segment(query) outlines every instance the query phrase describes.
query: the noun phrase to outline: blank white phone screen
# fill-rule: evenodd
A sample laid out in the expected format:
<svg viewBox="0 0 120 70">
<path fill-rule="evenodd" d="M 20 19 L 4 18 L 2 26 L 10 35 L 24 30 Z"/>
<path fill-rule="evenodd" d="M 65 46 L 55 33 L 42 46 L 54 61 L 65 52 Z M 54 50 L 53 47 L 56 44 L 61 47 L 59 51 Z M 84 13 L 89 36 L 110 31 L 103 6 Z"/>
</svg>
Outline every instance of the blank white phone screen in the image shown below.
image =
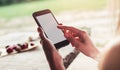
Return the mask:
<svg viewBox="0 0 120 70">
<path fill-rule="evenodd" d="M 62 41 L 66 40 L 66 39 L 63 34 L 63 32 L 59 29 L 57 28 L 57 24 L 58 25 L 56 21 L 52 15 L 53 14 L 49 13 L 47 14 L 41 15 L 36 17 L 38 21 L 42 27 L 48 37 L 53 43 L 54 44 L 58 43 Z"/>
</svg>

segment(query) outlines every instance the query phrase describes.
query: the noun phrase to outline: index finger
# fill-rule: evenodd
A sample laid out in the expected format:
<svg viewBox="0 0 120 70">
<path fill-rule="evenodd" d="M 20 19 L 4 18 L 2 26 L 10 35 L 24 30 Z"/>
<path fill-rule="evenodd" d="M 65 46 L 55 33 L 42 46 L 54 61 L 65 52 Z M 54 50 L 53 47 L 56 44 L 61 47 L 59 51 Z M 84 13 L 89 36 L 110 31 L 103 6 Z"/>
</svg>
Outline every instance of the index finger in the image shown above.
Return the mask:
<svg viewBox="0 0 120 70">
<path fill-rule="evenodd" d="M 77 33 L 79 33 L 83 31 L 76 28 L 69 26 L 58 25 L 58 28 L 63 30 L 67 30 Z"/>
</svg>

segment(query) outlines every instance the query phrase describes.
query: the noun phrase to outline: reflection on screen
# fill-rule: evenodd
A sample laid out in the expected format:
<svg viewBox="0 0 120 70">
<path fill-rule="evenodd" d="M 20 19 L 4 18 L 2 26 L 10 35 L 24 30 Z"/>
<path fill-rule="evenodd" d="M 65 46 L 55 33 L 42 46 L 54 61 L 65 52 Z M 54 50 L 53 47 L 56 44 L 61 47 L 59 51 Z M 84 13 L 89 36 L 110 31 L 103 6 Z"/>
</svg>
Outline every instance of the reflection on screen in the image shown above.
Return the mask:
<svg viewBox="0 0 120 70">
<path fill-rule="evenodd" d="M 38 21 L 44 30 L 49 39 L 55 44 L 60 42 L 64 40 L 65 40 L 65 38 L 62 31 L 59 29 L 57 27 L 58 24 L 57 23 L 53 17 L 51 13 L 46 14 L 42 15 L 36 17 Z"/>
</svg>

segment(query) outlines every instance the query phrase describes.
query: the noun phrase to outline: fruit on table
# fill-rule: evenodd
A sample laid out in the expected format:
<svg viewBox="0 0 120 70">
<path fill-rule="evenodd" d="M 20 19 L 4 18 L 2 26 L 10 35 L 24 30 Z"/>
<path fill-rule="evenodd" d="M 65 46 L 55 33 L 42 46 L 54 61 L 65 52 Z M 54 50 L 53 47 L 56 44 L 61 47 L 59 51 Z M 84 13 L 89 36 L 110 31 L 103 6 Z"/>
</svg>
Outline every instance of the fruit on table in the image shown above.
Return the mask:
<svg viewBox="0 0 120 70">
<path fill-rule="evenodd" d="M 15 50 L 19 53 L 21 49 L 19 46 L 15 45 L 13 47 L 14 51 Z"/>
<path fill-rule="evenodd" d="M 18 53 L 25 49 L 27 49 L 29 45 L 32 46 L 36 45 L 33 43 L 28 44 L 26 41 L 25 43 L 21 44 L 13 45 L 9 46 L 11 45 L 8 45 L 4 48 L 6 48 L 6 52 L 9 54 L 13 52 L 14 50 L 18 52 Z"/>
<path fill-rule="evenodd" d="M 9 49 L 8 47 L 6 51 L 8 52 L 6 53 L 12 53 L 13 52 L 13 48 L 9 47 Z"/>
<path fill-rule="evenodd" d="M 19 45 L 22 50 L 28 48 L 28 43 L 23 43 L 25 44 L 21 44 Z"/>
<path fill-rule="evenodd" d="M 34 43 L 30 43 L 31 46 L 34 46 Z"/>
</svg>

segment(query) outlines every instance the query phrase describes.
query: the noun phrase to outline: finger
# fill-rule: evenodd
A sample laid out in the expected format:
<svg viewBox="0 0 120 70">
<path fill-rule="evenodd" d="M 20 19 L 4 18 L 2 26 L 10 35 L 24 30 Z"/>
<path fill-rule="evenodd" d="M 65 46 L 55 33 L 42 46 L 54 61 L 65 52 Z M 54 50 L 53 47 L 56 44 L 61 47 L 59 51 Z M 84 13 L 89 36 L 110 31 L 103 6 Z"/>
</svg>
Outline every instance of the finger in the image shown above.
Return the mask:
<svg viewBox="0 0 120 70">
<path fill-rule="evenodd" d="M 58 23 L 57 28 L 61 25 L 62 25 L 62 23 Z M 60 29 L 60 28 L 59 27 L 59 29 Z M 62 29 L 61 28 L 61 30 L 62 30 Z"/>
<path fill-rule="evenodd" d="M 71 34 L 73 37 L 79 37 L 77 33 L 74 33 L 68 30 L 66 30 L 62 29 L 62 30 L 64 34 L 67 33 Z"/>
<path fill-rule="evenodd" d="M 65 38 L 66 37 L 69 42 L 70 40 L 70 42 L 74 48 L 74 45 L 72 37 L 71 37 L 67 34 L 65 34 Z"/>
<path fill-rule="evenodd" d="M 42 28 L 39 27 L 38 30 L 39 35 L 41 39 L 42 40 L 46 39 L 46 36 L 45 36 L 43 31 Z"/>
<path fill-rule="evenodd" d="M 58 25 L 64 25 L 62 23 L 58 23 Z"/>
<path fill-rule="evenodd" d="M 69 34 L 65 34 L 65 36 L 70 42 L 72 46 L 78 49 L 83 45 L 79 38 L 77 37 L 73 37 L 73 36 Z"/>
<path fill-rule="evenodd" d="M 76 40 L 80 41 L 80 38 L 79 37 L 75 37 Z"/>
<path fill-rule="evenodd" d="M 69 40 L 74 48 L 76 41 L 74 37 L 69 33 L 65 33 L 65 36 L 68 40 L 68 42 Z"/>
<path fill-rule="evenodd" d="M 79 37 L 80 41 L 83 42 L 85 41 L 87 34 L 86 32 L 73 27 L 60 25 L 57 27 L 65 31 L 69 31 L 70 34 L 74 37 Z"/>
<path fill-rule="evenodd" d="M 64 34 L 69 33 L 71 32 L 68 30 L 66 30 L 62 29 L 62 30 Z"/>
<path fill-rule="evenodd" d="M 59 30 L 60 29 L 69 30 L 76 33 L 79 33 L 79 31 L 82 31 L 78 29 L 73 27 L 69 26 L 58 25 Z"/>
</svg>

